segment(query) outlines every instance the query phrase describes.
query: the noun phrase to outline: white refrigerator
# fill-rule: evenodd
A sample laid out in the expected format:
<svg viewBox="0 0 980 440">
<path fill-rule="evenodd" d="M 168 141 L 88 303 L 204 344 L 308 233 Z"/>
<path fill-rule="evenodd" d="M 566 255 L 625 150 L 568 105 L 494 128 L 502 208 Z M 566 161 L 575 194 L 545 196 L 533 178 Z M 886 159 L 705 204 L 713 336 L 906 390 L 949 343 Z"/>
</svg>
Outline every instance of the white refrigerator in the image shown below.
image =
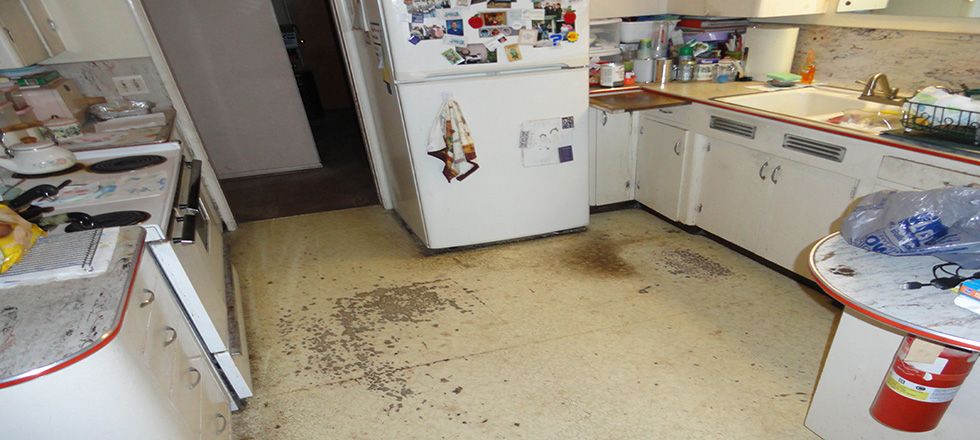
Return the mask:
<svg viewBox="0 0 980 440">
<path fill-rule="evenodd" d="M 429 249 L 442 249 L 537 236 L 587 226 L 589 219 L 588 192 L 588 0 L 517 0 L 511 1 L 421 0 L 375 0 L 379 3 L 365 3 L 366 25 L 389 96 L 381 98 L 383 118 L 405 133 L 387 133 L 384 152 L 398 215 Z M 468 126 L 479 168 L 462 179 L 449 179 L 444 173 L 447 163 L 430 153 L 439 142 L 440 112 L 448 102 L 456 103 Z"/>
</svg>

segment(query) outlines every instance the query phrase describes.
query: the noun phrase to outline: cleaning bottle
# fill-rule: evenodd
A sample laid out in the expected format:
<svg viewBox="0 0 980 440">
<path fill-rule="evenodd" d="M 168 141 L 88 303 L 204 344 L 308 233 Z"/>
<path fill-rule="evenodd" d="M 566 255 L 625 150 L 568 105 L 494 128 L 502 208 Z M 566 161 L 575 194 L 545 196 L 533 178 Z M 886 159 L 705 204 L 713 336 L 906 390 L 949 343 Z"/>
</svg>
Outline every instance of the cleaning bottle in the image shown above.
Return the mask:
<svg viewBox="0 0 980 440">
<path fill-rule="evenodd" d="M 807 55 L 806 62 L 804 67 L 800 74 L 802 76 L 801 83 L 806 84 L 812 84 L 813 82 L 816 71 L 815 60 L 815 54 L 812 49 L 807 51 Z"/>
</svg>

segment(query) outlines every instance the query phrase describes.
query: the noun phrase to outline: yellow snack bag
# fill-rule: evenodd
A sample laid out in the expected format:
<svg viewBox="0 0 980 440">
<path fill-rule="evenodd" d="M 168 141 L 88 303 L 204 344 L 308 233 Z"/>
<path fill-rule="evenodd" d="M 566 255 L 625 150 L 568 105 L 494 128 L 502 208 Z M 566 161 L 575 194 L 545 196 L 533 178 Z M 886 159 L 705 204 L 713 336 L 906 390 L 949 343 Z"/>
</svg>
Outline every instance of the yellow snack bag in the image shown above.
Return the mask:
<svg viewBox="0 0 980 440">
<path fill-rule="evenodd" d="M 26 221 L 15 212 L 5 205 L 0 205 L 0 253 L 2 253 L 2 260 L 0 260 L 0 273 L 6 272 L 32 247 L 40 236 L 45 235 L 44 231 L 36 225 Z"/>
</svg>

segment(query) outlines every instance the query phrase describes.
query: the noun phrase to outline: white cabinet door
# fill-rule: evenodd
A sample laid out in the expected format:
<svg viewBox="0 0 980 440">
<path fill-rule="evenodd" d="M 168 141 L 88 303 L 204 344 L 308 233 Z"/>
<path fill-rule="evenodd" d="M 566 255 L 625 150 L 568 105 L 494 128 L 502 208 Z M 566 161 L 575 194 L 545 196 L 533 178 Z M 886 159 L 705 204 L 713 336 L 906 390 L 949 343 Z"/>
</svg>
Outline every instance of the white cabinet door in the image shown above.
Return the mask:
<svg viewBox="0 0 980 440">
<path fill-rule="evenodd" d="M 860 180 L 785 159 L 776 158 L 768 179 L 772 188 L 768 210 L 769 215 L 761 233 L 766 246 L 761 255 L 772 262 L 805 276 L 810 276 L 807 260 L 810 248 L 817 240 L 839 229 L 840 222 L 854 197 Z"/>
<path fill-rule="evenodd" d="M 700 209 L 696 222 L 699 227 L 724 239 L 758 254 L 762 249 L 758 234 L 761 224 L 767 216 L 768 194 L 771 188 L 768 181 L 773 165 L 769 160 L 769 156 L 735 144 L 714 139 L 709 139 L 702 170 L 702 178 L 699 201 Z"/>
<path fill-rule="evenodd" d="M 595 19 L 649 15 L 653 15 L 666 13 L 666 0 L 592 0 L 590 3 L 590 18 Z"/>
<path fill-rule="evenodd" d="M 620 113 L 612 113 L 598 110 L 595 134 L 596 138 L 595 147 L 595 200 L 596 206 L 633 200 L 633 181 L 634 171 L 633 158 L 634 144 L 632 135 L 634 122 L 633 114 L 628 112 Z"/>
<path fill-rule="evenodd" d="M 16 68 L 33 64 L 50 57 L 49 53 L 28 12 L 23 5 L 20 0 L 0 0 L 0 21 L 3 33 L 0 38 L 4 47 L 4 55 L 0 61 L 0 68 Z"/>
<path fill-rule="evenodd" d="M 675 221 L 679 218 L 681 185 L 683 174 L 688 131 L 643 117 L 640 122 L 639 138 L 637 143 L 636 160 L 636 178 L 635 193 L 637 201 Z"/>
<path fill-rule="evenodd" d="M 824 12 L 824 0 L 799 0 L 795 1 L 777 0 L 668 0 L 668 13 L 723 17 L 773 17 L 812 14 L 819 14 Z"/>
</svg>

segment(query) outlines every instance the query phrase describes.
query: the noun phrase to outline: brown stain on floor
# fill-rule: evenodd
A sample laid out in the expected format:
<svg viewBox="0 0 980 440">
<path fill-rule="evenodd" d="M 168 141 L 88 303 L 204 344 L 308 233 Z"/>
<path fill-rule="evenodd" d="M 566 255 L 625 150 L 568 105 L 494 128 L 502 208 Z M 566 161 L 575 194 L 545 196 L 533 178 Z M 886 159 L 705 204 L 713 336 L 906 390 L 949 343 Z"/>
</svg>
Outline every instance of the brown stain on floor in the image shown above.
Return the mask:
<svg viewBox="0 0 980 440">
<path fill-rule="evenodd" d="M 586 274 L 603 277 L 623 277 L 637 274 L 636 269 L 620 255 L 624 245 L 632 243 L 613 240 L 604 235 L 596 237 L 582 243 L 578 243 L 568 252 L 564 253 L 561 259 L 564 266 Z"/>
<path fill-rule="evenodd" d="M 731 276 L 733 274 L 732 270 L 701 254 L 690 249 L 672 249 L 663 251 L 661 255 L 662 264 L 671 275 L 682 275 L 687 278 L 708 279 Z"/>
<path fill-rule="evenodd" d="M 293 373 L 298 376 L 306 376 L 318 383 L 334 383 L 352 380 L 392 401 L 385 411 L 400 411 L 405 399 L 416 394 L 408 385 L 408 361 L 398 356 L 399 352 L 416 349 L 402 344 L 397 334 L 418 334 L 421 326 L 436 327 L 440 313 L 471 313 L 471 305 L 461 303 L 448 294 L 460 288 L 448 280 L 436 280 L 391 287 L 378 287 L 372 290 L 333 300 L 330 315 L 323 313 L 323 307 L 315 307 L 315 300 L 308 306 L 302 306 L 299 311 L 285 309 L 279 320 L 279 332 L 282 340 L 281 355 L 297 357 L 297 366 Z"/>
</svg>

